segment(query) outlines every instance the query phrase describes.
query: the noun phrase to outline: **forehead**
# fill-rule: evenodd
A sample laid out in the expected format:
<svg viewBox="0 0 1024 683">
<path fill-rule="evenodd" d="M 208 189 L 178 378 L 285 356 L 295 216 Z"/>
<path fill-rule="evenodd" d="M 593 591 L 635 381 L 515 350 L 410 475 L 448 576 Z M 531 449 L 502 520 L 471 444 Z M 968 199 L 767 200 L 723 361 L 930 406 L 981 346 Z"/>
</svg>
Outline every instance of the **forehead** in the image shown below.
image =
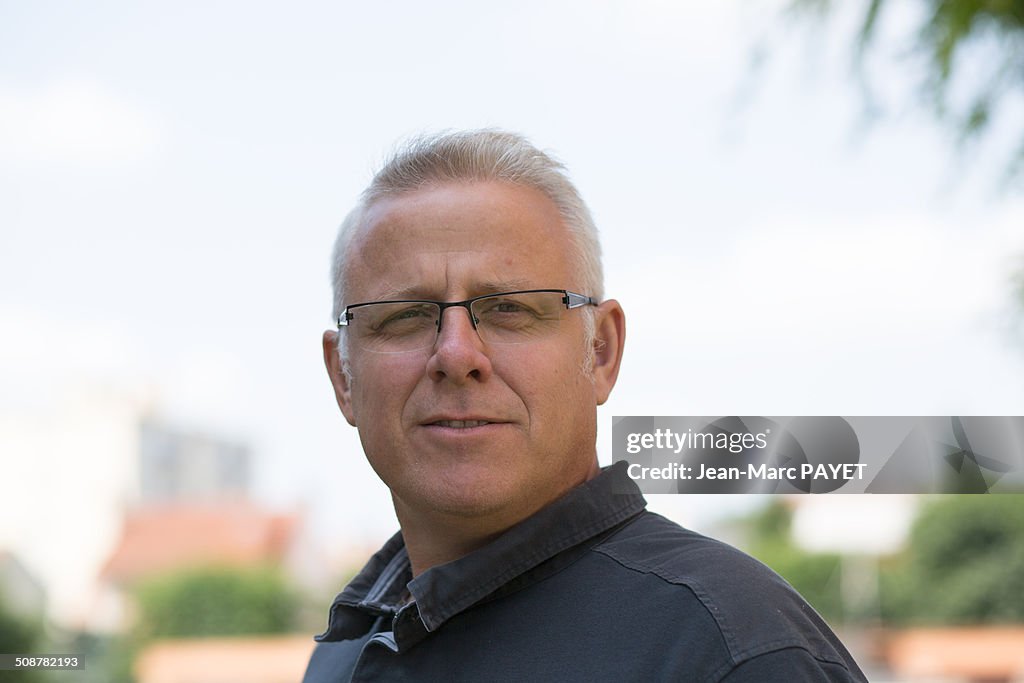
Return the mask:
<svg viewBox="0 0 1024 683">
<path fill-rule="evenodd" d="M 571 239 L 557 206 L 539 190 L 510 183 L 489 181 L 484 182 L 440 184 L 377 200 L 367 209 L 359 232 L 353 236 L 349 256 L 348 287 L 355 297 L 386 298 L 399 295 L 446 296 L 461 292 L 469 297 L 485 289 L 569 288 Z"/>
</svg>

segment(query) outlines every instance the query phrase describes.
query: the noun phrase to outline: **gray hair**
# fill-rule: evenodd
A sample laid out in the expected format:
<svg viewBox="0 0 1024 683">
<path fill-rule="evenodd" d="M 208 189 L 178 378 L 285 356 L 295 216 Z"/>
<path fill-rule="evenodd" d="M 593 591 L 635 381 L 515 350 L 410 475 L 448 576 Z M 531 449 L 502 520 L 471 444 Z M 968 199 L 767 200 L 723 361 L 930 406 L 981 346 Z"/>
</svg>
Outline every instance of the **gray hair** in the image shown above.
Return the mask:
<svg viewBox="0 0 1024 683">
<path fill-rule="evenodd" d="M 578 287 L 599 302 L 603 299 L 603 276 L 598 232 L 589 210 L 569 178 L 564 165 L 551 155 L 538 149 L 521 135 L 494 129 L 481 129 L 415 137 L 401 145 L 392 153 L 361 195 L 358 203 L 342 222 L 333 250 L 331 277 L 334 292 L 333 315 L 335 321 L 344 311 L 347 273 L 352 239 L 362 225 L 366 210 L 377 200 L 448 182 L 502 181 L 530 187 L 543 193 L 556 205 L 568 230 L 573 250 L 573 266 L 579 274 Z M 585 317 L 588 346 L 592 348 L 594 333 L 593 308 L 585 307 Z"/>
</svg>

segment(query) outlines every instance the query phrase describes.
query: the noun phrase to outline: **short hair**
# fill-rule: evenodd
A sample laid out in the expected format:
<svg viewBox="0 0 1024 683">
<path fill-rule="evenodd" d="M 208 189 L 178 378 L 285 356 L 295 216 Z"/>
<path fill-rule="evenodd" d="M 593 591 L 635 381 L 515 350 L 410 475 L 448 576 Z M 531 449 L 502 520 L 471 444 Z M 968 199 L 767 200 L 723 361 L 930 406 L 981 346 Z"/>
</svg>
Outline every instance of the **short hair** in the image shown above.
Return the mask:
<svg viewBox="0 0 1024 683">
<path fill-rule="evenodd" d="M 580 286 L 586 294 L 600 301 L 603 297 L 603 276 L 598 232 L 589 210 L 567 175 L 565 166 L 551 155 L 538 149 L 521 135 L 494 129 L 482 129 L 420 136 L 408 140 L 393 152 L 361 195 L 359 202 L 341 223 L 333 252 L 331 276 L 334 292 L 333 318 L 337 319 L 343 312 L 349 247 L 353 237 L 361 226 L 366 210 L 378 199 L 399 195 L 431 185 L 449 182 L 504 181 L 533 188 L 543 193 L 556 205 L 565 223 L 575 253 L 570 255 L 580 275 Z"/>
<path fill-rule="evenodd" d="M 333 289 L 333 316 L 335 321 L 344 311 L 350 247 L 353 237 L 361 227 L 367 210 L 375 201 L 435 185 L 452 182 L 503 181 L 536 189 L 550 199 L 558 208 L 570 237 L 572 265 L 580 275 L 578 285 L 583 293 L 600 302 L 603 298 L 603 276 L 598 232 L 588 208 L 568 176 L 565 165 L 550 154 L 540 150 L 520 134 L 494 129 L 481 129 L 417 136 L 398 146 L 375 175 L 341 225 L 334 245 L 331 274 Z M 584 314 L 587 343 L 592 346 L 594 336 L 594 317 L 588 306 Z M 570 286 L 552 282 L 551 286 Z M 338 349 L 343 354 L 344 343 Z"/>
</svg>

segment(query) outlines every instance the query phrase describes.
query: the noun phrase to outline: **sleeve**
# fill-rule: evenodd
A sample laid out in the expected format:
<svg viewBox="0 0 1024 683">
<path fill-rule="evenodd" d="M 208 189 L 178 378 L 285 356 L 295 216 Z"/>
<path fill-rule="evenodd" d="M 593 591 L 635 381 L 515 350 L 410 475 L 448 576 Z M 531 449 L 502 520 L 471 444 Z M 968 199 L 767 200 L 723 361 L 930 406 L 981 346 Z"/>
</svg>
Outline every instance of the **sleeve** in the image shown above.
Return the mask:
<svg viewBox="0 0 1024 683">
<path fill-rule="evenodd" d="M 864 675 L 854 664 L 854 671 L 850 670 L 845 664 L 817 659 L 803 648 L 791 647 L 765 653 L 740 662 L 720 679 L 720 683 L 761 683 L 775 681 L 783 681 L 789 683 L 868 683 Z"/>
</svg>

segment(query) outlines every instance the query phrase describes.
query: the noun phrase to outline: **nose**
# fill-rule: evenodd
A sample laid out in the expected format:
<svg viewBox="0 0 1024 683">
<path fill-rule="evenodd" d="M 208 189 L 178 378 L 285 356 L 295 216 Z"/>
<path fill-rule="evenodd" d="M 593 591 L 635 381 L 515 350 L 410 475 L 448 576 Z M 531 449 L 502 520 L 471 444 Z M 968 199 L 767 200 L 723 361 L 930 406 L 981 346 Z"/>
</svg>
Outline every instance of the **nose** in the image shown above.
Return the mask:
<svg viewBox="0 0 1024 683">
<path fill-rule="evenodd" d="M 459 385 L 472 381 L 485 381 L 491 376 L 493 369 L 485 347 L 470 318 L 471 313 L 466 307 L 454 306 L 443 311 L 439 323 L 439 331 L 426 369 L 429 377 L 436 381 L 448 380 Z"/>
</svg>

